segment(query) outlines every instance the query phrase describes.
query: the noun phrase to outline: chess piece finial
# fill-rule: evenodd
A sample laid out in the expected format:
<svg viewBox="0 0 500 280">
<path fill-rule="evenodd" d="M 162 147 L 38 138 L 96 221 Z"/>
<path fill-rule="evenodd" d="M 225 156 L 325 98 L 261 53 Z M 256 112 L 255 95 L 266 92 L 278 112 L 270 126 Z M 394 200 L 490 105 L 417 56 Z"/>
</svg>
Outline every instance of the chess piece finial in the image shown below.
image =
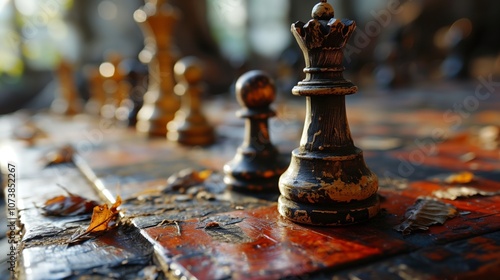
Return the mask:
<svg viewBox="0 0 500 280">
<path fill-rule="evenodd" d="M 325 0 L 322 0 L 317 4 L 313 7 L 311 15 L 313 19 L 322 20 L 328 20 L 334 17 L 334 10 L 332 6 Z"/>
<path fill-rule="evenodd" d="M 157 136 L 165 137 L 167 132 L 166 124 L 173 119 L 180 105 L 179 99 L 174 93 L 174 82 L 173 65 L 177 58 L 177 54 L 172 42 L 174 27 L 179 17 L 179 12 L 163 0 L 147 0 L 142 8 L 138 10 L 134 13 L 134 18 L 139 24 L 144 34 L 144 38 L 145 47 L 139 56 L 140 61 L 148 63 L 149 73 L 149 82 L 148 89 L 144 96 L 144 103 L 137 116 L 137 122 L 136 127 L 139 132 L 149 135 L 150 137 Z"/>
<path fill-rule="evenodd" d="M 74 115 L 80 113 L 82 110 L 82 101 L 78 92 L 75 82 L 74 78 L 73 65 L 69 62 L 65 60 L 62 60 L 57 68 L 56 73 L 59 84 L 58 92 L 59 94 L 55 99 L 51 105 L 52 111 L 59 114 L 70 115 Z"/>
<path fill-rule="evenodd" d="M 270 104 L 274 101 L 276 93 L 274 84 L 267 74 L 261 71 L 254 70 L 244 74 L 236 81 L 236 93 L 237 99 L 242 108 L 237 112 L 237 116 L 245 119 L 245 132 L 244 141 L 238 149 L 234 158 L 224 166 L 225 183 L 234 190 L 243 192 L 266 193 L 278 193 L 278 177 L 283 173 L 286 168 L 287 164 L 280 156 L 278 151 L 271 142 L 269 134 L 268 119 L 276 115 L 274 111 L 270 108 Z"/>
<path fill-rule="evenodd" d="M 346 117 L 345 96 L 357 92 L 357 87 L 343 77 L 342 50 L 355 28 L 355 23 L 350 20 L 340 20 L 333 18 L 333 11 L 326 2 L 321 2 L 313 10 L 313 19 L 306 23 L 298 22 L 292 25 L 292 32 L 304 54 L 306 66 L 304 70 L 307 76 L 292 89 L 293 94 L 306 97 L 306 118 L 302 137 L 298 148 L 293 151 L 290 166 L 280 179 L 279 184 L 281 195 L 278 202 L 278 208 L 281 215 L 295 222 L 316 225 L 344 225 L 365 221 L 377 214 L 379 207 L 379 200 L 377 195 L 378 183 L 376 175 L 369 170 L 364 161 L 362 150 L 354 146 Z"/>
<path fill-rule="evenodd" d="M 175 93 L 181 97 L 181 108 L 177 111 L 173 120 L 167 124 L 167 138 L 172 141 L 187 145 L 198 145 L 202 146 L 212 144 L 215 140 L 214 128 L 208 122 L 203 114 L 201 106 L 201 96 L 204 91 L 204 86 L 202 82 L 203 75 L 203 71 L 201 63 L 196 57 L 185 57 L 177 62 L 174 66 L 174 71 L 176 76 L 177 84 L 174 89 Z"/>
</svg>

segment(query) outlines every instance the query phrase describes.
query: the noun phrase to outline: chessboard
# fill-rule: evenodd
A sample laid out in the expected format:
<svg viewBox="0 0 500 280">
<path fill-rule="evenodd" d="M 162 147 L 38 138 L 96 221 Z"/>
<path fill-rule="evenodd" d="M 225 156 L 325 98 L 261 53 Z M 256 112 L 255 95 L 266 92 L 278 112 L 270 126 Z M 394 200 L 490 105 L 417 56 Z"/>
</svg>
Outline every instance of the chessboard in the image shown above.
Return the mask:
<svg viewBox="0 0 500 280">
<path fill-rule="evenodd" d="M 494 279 L 500 272 L 500 103 L 495 75 L 481 76 L 477 80 L 415 85 L 409 88 L 389 91 L 361 89 L 344 77 L 343 49 L 356 28 L 355 21 L 335 19 L 332 6 L 323 0 L 313 7 L 310 21 L 293 23 L 291 30 L 305 57 L 304 77 L 290 92 L 281 92 L 267 73 L 257 70 L 246 72 L 235 81 L 233 93 L 205 98 L 204 62 L 192 56 L 177 59 L 172 42 L 173 23 L 179 18 L 178 11 L 165 1 L 145 1 L 145 5 L 134 13 L 134 20 L 143 28 L 145 47 L 139 56 L 150 70 L 141 108 L 131 98 L 132 85 L 120 65 L 120 57 L 113 53 L 97 68 L 88 68 L 88 76 L 92 94 L 85 107 L 76 89 L 71 64 L 63 60 L 56 72 L 59 85 L 59 94 L 52 105 L 52 111 L 20 112 L 0 118 L 1 143 L 2 163 L 10 241 L 12 275 L 21 279 L 348 279 Z"/>
<path fill-rule="evenodd" d="M 217 139 L 214 144 L 204 147 L 185 146 L 160 138 L 150 139 L 127 127 L 108 126 L 101 120 L 83 115 L 66 117 L 43 113 L 30 118 L 46 134 L 32 146 L 20 143 L 11 145 L 18 155 L 20 199 L 25 202 L 19 215 L 25 228 L 23 241 L 26 245 L 21 255 L 30 280 L 47 272 L 47 266 L 56 256 L 81 255 L 81 263 L 68 261 L 68 267 L 59 275 L 100 275 L 97 268 L 111 266 L 107 261 L 122 262 L 135 259 L 130 254 L 144 254 L 167 275 L 201 279 L 258 279 L 379 278 L 398 279 L 403 276 L 418 279 L 491 277 L 497 273 L 500 242 L 500 201 L 497 194 L 500 187 L 500 156 L 497 145 L 488 148 L 484 134 L 498 127 L 499 123 L 483 122 L 496 115 L 500 100 L 495 97 L 454 131 L 442 117 L 450 101 L 466 99 L 470 91 L 458 87 L 442 96 L 442 89 L 405 91 L 396 96 L 376 96 L 369 92 L 348 102 L 350 124 L 355 143 L 364 150 L 367 164 L 379 177 L 380 213 L 368 222 L 346 226 L 322 227 L 298 224 L 281 217 L 277 210 L 277 195 L 269 194 L 259 196 L 231 191 L 215 178 L 212 187 L 188 186 L 167 187 L 170 177 L 188 168 L 199 171 L 208 170 L 221 175 L 224 164 L 231 160 L 243 140 L 244 123 L 233 115 L 239 106 L 224 99 L 209 101 L 205 108 L 212 123 L 216 124 Z M 60 191 L 56 184 L 61 184 L 70 191 L 111 204 L 119 194 L 123 202 L 119 209 L 123 223 L 116 230 L 86 242 L 68 247 L 63 243 L 75 230 L 74 225 L 89 221 L 47 219 L 33 208 Z M 300 136 L 304 112 L 302 101 L 284 99 L 276 104 L 277 117 L 270 120 L 271 139 L 284 157 L 289 156 Z M 458 214 L 443 223 L 399 232 L 397 228 L 406 218 L 407 209 L 423 198 L 454 207 Z M 40 159 L 46 152 L 69 143 L 76 149 L 73 167 L 64 164 L 46 167 Z M 473 179 L 454 182 L 446 179 L 463 172 L 471 172 Z M 40 219 L 53 225 L 42 230 L 39 225 L 31 222 Z M 431 134 L 436 128 L 446 132 L 439 140 Z M 119 276 L 127 266 L 115 264 L 114 273 Z M 449 191 L 456 188 L 466 190 L 454 195 Z M 147 254 L 135 247 L 146 248 L 153 247 Z M 427 103 L 436 104 L 436 108 L 424 107 Z M 102 257 L 98 263 L 89 259 Z M 132 236 L 124 241 L 124 235 Z"/>
</svg>

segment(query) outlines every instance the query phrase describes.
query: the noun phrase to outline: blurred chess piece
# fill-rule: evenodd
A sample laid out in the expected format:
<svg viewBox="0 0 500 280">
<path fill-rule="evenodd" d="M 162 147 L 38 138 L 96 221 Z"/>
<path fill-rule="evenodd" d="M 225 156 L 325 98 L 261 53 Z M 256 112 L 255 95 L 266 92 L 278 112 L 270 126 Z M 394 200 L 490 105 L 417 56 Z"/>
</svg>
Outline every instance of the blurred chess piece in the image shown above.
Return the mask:
<svg viewBox="0 0 500 280">
<path fill-rule="evenodd" d="M 144 34 L 145 40 L 145 49 L 140 53 L 139 58 L 143 63 L 147 63 L 149 67 L 149 82 L 148 89 L 144 96 L 144 103 L 137 116 L 137 122 L 136 127 L 139 132 L 144 133 L 150 136 L 161 136 L 165 137 L 167 133 L 167 123 L 173 119 L 180 105 L 179 99 L 174 93 L 174 83 L 173 66 L 177 56 L 172 41 L 172 35 L 175 24 L 179 17 L 178 12 L 164 0 L 146 0 L 145 5 L 134 13 L 134 20 L 138 22 Z"/>
<path fill-rule="evenodd" d="M 238 59 L 232 59 L 231 63 L 226 56 L 222 54 L 220 50 L 221 46 L 214 37 L 213 27 L 209 11 L 211 4 L 207 1 L 170 0 L 169 3 L 176 7 L 180 11 L 182 15 L 189 15 L 189 23 L 178 24 L 175 28 L 175 46 L 184 53 L 196 57 L 203 62 L 204 67 L 211 70 L 204 73 L 204 81 L 207 86 L 207 93 L 211 94 L 227 93 L 233 83 L 238 76 L 238 72 L 243 73 L 236 69 L 243 62 Z"/>
<path fill-rule="evenodd" d="M 467 76 L 468 69 L 467 56 L 470 54 L 467 54 L 468 48 L 467 50 L 468 37 L 472 34 L 473 26 L 471 20 L 467 18 L 462 18 L 455 21 L 452 25 L 441 28 L 436 32 L 435 39 L 435 43 L 440 50 L 446 52 L 446 56 L 442 63 L 440 68 L 442 75 L 446 78 L 463 78 Z"/>
<path fill-rule="evenodd" d="M 62 60 L 59 65 L 56 71 L 57 77 L 59 83 L 58 94 L 53 102 L 51 106 L 52 111 L 59 114 L 70 115 L 74 115 L 80 113 L 82 110 L 82 101 L 79 95 L 75 82 L 73 68 L 72 64 L 66 60 Z"/>
<path fill-rule="evenodd" d="M 117 105 L 114 116 L 120 122 L 125 123 L 129 125 L 132 112 L 134 109 L 134 102 L 130 98 L 130 92 L 132 88 L 130 84 L 126 78 L 118 83 L 117 94 Z"/>
<path fill-rule="evenodd" d="M 245 132 L 244 141 L 238 149 L 234 158 L 224 166 L 224 182 L 234 190 L 242 192 L 265 193 L 278 193 L 278 180 L 280 176 L 286 169 L 288 162 L 281 158 L 278 151 L 271 142 L 269 132 L 268 119 L 276 114 L 270 107 L 276 96 L 274 83 L 267 74 L 261 71 L 251 71 L 242 75 L 236 82 L 236 95 L 239 103 L 243 108 L 237 112 L 238 117 L 245 118 Z"/>
<path fill-rule="evenodd" d="M 86 73 L 89 85 L 90 91 L 90 98 L 87 102 L 85 106 L 86 112 L 92 115 L 100 115 L 100 112 L 106 101 L 106 95 L 104 91 L 103 82 L 104 84 L 104 79 L 99 72 L 98 67 L 88 66 L 86 69 Z"/>
<path fill-rule="evenodd" d="M 131 86 L 127 79 L 126 71 L 121 67 L 122 57 L 119 53 L 111 53 L 107 55 L 107 61 L 102 63 L 99 68 L 100 75 L 103 77 L 103 87 L 106 98 L 106 103 L 101 109 L 101 114 L 103 118 L 116 120 L 123 123 L 129 122 L 128 121 L 129 112 L 133 109 L 133 105 L 129 98 L 129 95 L 131 90 Z"/>
<path fill-rule="evenodd" d="M 278 209 L 281 215 L 295 222 L 314 225 L 343 225 L 362 222 L 376 215 L 379 211 L 378 184 L 377 176 L 366 167 L 362 150 L 354 146 L 346 116 L 345 95 L 357 93 L 357 87 L 343 77 L 343 49 L 356 26 L 353 20 L 339 20 L 334 17 L 333 7 L 325 1 L 321 1 L 312 10 L 312 19 L 306 23 L 297 22 L 292 25 L 292 32 L 304 54 L 306 66 L 304 70 L 306 78 L 298 83 L 292 90 L 293 94 L 306 97 L 306 117 L 302 136 L 299 147 L 293 150 L 290 166 L 280 178 L 279 187 L 281 195 L 278 202 Z"/>
<path fill-rule="evenodd" d="M 107 55 L 107 60 L 111 65 L 113 70 L 111 76 L 108 77 L 108 81 L 104 82 L 109 84 L 110 89 L 109 92 L 113 101 L 114 101 L 116 107 L 118 108 L 123 100 L 127 99 L 129 94 L 130 86 L 126 84 L 128 84 L 126 73 L 121 64 L 123 58 L 120 54 L 116 53 L 111 53 Z"/>
<path fill-rule="evenodd" d="M 215 140 L 215 135 L 213 126 L 209 124 L 202 112 L 201 101 L 201 97 L 205 90 L 206 86 L 202 83 L 203 73 L 201 62 L 196 57 L 185 57 L 177 62 L 174 67 L 174 71 L 176 76 L 177 84 L 174 89 L 176 94 L 181 96 L 181 108 L 177 111 L 173 120 L 167 124 L 167 138 L 172 141 L 187 145 L 200 145 L 202 146 L 212 144 Z"/>
<path fill-rule="evenodd" d="M 148 80 L 147 65 L 145 65 L 136 59 L 132 59 L 128 61 L 130 70 L 127 75 L 130 82 L 131 86 L 129 97 L 132 105 L 132 109 L 129 113 L 129 126 L 136 127 L 137 121 L 137 115 L 143 104 L 143 100 L 147 87 Z"/>
</svg>

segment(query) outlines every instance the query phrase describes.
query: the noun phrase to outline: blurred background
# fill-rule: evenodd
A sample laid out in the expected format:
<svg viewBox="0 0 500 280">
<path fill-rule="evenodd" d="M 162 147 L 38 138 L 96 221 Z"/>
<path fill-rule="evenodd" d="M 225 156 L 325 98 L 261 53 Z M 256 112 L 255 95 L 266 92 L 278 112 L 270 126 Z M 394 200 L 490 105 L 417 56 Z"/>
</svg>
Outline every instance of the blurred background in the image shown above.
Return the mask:
<svg viewBox="0 0 500 280">
<path fill-rule="evenodd" d="M 408 0 L 337 0 L 332 2 L 337 18 L 349 18 L 356 21 L 357 28 L 345 50 L 346 75 L 362 88 L 380 88 L 387 89 L 411 87 L 422 83 L 457 82 L 472 80 L 481 75 L 500 75 L 500 2 L 493 0 Z M 123 59 L 121 64 L 137 95 L 144 93 L 148 68 L 139 61 L 138 56 L 144 46 L 144 37 L 132 14 L 145 3 L 141 0 L 0 0 L 0 114 L 10 113 L 21 108 L 36 109 L 49 107 L 58 88 L 54 72 L 63 59 L 72 62 L 78 93 L 85 99 L 90 98 L 86 67 L 100 65 L 110 53 L 119 53 Z M 209 65 L 207 80 L 210 94 L 223 94 L 231 91 L 231 85 L 239 75 L 250 69 L 265 69 L 275 78 L 280 92 L 288 92 L 302 77 L 303 57 L 290 32 L 291 22 L 309 20 L 312 7 L 317 1 L 294 0 L 173 0 L 168 2 L 179 9 L 181 16 L 176 26 L 173 40 L 181 56 L 196 55 Z"/>
</svg>

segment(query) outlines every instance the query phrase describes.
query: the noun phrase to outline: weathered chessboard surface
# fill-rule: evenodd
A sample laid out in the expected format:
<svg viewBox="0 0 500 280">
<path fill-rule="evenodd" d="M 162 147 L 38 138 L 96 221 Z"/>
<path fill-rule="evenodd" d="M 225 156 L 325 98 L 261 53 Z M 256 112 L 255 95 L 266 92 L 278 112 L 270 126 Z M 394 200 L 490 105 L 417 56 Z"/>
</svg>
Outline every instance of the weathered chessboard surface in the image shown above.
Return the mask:
<svg viewBox="0 0 500 280">
<path fill-rule="evenodd" d="M 382 212 L 369 222 L 345 227 L 312 227 L 293 223 L 279 216 L 276 207 L 276 196 L 256 198 L 231 192 L 219 186 L 202 195 L 196 190 L 181 192 L 165 189 L 167 177 L 185 168 L 221 170 L 224 163 L 232 158 L 243 134 L 242 122 L 233 117 L 237 107 L 222 101 L 215 101 L 206 109 L 208 117 L 217 125 L 218 143 L 206 148 L 188 148 L 160 139 L 147 139 L 131 129 L 105 126 L 94 119 L 80 116 L 68 118 L 40 115 L 31 119 L 48 134 L 30 147 L 16 141 L 5 142 L 4 147 L 11 147 L 19 166 L 20 221 L 24 226 L 22 261 L 19 270 L 27 279 L 40 279 L 46 276 L 78 278 L 83 275 L 134 278 L 152 267 L 167 277 L 210 279 L 465 279 L 494 279 L 500 272 L 500 195 L 439 200 L 457 207 L 459 215 L 427 230 L 416 230 L 406 235 L 393 229 L 404 220 L 405 212 L 420 197 L 435 197 L 434 191 L 453 187 L 442 180 L 452 174 L 467 171 L 474 173 L 474 180 L 465 186 L 491 192 L 500 190 L 500 147 L 486 147 L 480 140 L 480 130 L 486 127 L 500 127 L 500 97 L 493 95 L 487 101 L 480 101 L 474 110 L 454 112 L 454 104 L 460 104 L 474 93 L 474 86 L 442 86 L 408 91 L 381 93 L 368 92 L 348 99 L 348 116 L 355 143 L 363 149 L 368 166 L 379 176 Z M 56 184 L 61 184 L 72 191 L 110 203 L 120 194 L 124 202 L 120 208 L 122 221 L 128 221 L 127 225 L 98 238 L 68 248 L 59 243 L 74 232 L 76 227 L 88 224 L 89 220 L 82 217 L 72 220 L 48 219 L 39 214 L 33 204 L 39 204 L 59 191 Z M 298 145 L 304 115 L 302 102 L 281 100 L 277 105 L 278 118 L 271 122 L 271 139 L 285 156 Z M 70 142 L 77 150 L 75 164 L 45 168 L 36 161 L 46 150 Z M 67 260 L 61 264 L 56 259 Z"/>
</svg>

